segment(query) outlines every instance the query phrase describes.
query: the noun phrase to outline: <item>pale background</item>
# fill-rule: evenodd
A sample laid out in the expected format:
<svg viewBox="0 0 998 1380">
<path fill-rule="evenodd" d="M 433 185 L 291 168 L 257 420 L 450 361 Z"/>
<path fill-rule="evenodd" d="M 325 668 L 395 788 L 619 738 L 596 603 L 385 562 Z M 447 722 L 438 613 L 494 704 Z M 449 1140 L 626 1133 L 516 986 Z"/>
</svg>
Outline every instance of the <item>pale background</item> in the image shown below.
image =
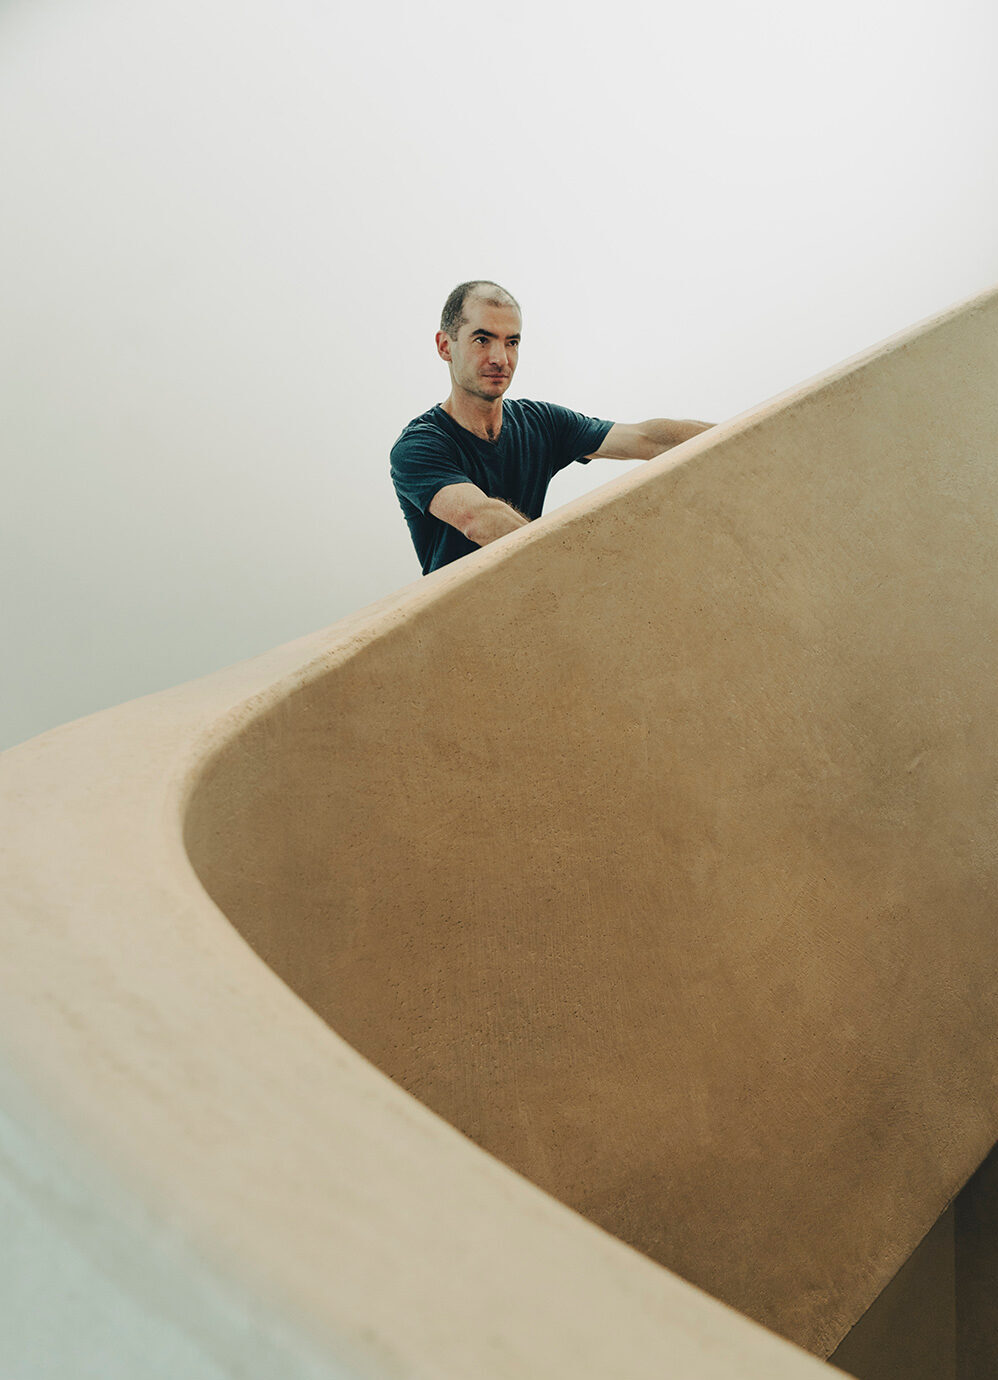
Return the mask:
<svg viewBox="0 0 998 1380">
<path fill-rule="evenodd" d="M 387 451 L 404 423 L 448 391 L 432 342 L 443 297 L 459 279 L 487 275 L 510 287 L 524 306 L 523 356 L 512 395 L 545 398 L 619 421 L 660 414 L 726 419 L 998 280 L 998 105 L 994 74 L 998 12 L 991 0 L 840 0 L 837 6 L 709 0 L 697 5 L 563 2 L 318 4 L 313 0 L 0 0 L 0 397 L 3 689 L 0 746 L 110 704 L 192 678 L 324 625 L 420 576 L 387 471 Z M 603 461 L 558 477 L 547 510 L 619 474 L 621 465 Z"/>
</svg>

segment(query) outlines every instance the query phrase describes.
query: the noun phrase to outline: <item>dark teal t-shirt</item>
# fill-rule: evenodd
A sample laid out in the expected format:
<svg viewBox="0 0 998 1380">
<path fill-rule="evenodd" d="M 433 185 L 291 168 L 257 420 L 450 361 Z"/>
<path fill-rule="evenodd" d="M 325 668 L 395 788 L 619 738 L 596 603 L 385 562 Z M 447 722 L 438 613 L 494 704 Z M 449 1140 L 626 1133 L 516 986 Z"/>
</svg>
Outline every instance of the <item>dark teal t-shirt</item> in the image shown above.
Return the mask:
<svg viewBox="0 0 998 1380">
<path fill-rule="evenodd" d="M 489 496 L 506 501 L 530 519 L 540 517 L 549 482 L 555 473 L 574 461 L 586 462 L 589 455 L 598 448 L 614 423 L 580 414 L 555 404 L 526 400 L 504 401 L 502 426 L 496 442 L 485 441 L 462 427 L 438 405 L 410 422 L 391 449 L 391 476 L 424 574 L 479 549 L 456 528 L 428 513 L 429 504 L 440 489 L 450 484 L 472 482 Z"/>
</svg>

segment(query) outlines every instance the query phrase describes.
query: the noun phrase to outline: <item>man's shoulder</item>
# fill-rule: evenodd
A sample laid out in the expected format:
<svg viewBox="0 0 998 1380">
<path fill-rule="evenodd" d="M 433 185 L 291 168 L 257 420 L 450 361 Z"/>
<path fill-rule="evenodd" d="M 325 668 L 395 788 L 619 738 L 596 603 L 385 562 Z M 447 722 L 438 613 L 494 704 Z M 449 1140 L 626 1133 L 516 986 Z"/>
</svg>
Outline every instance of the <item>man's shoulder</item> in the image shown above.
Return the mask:
<svg viewBox="0 0 998 1380">
<path fill-rule="evenodd" d="M 439 453 L 449 454 L 461 448 L 462 429 L 437 403 L 405 425 L 391 449 L 393 461 L 400 461 L 406 457 Z M 554 441 L 569 421 L 579 419 L 579 415 L 562 405 L 540 400 L 518 398 L 504 400 L 504 426 L 511 423 L 510 430 L 521 438 L 521 443 L 530 443 L 531 439 Z"/>
<path fill-rule="evenodd" d="M 531 399 L 516 399 L 506 401 L 505 406 L 526 441 L 559 445 L 569 430 L 583 420 L 582 416 L 564 405 L 548 401 Z"/>
<path fill-rule="evenodd" d="M 505 402 L 504 407 L 523 419 L 536 425 L 547 425 L 553 422 L 558 422 L 565 418 L 577 415 L 570 409 L 562 405 L 548 401 L 531 399 L 510 399 Z"/>
<path fill-rule="evenodd" d="M 517 415 L 529 417 L 536 417 L 549 414 L 553 410 L 557 410 L 557 405 L 545 401 L 522 398 L 504 400 L 504 411 L 509 411 Z"/>
<path fill-rule="evenodd" d="M 446 427 L 441 420 L 441 416 L 446 417 L 439 405 L 435 405 L 406 424 L 393 445 L 392 450 L 408 441 L 415 439 L 431 440 L 436 437 L 446 439 L 448 435 Z"/>
</svg>

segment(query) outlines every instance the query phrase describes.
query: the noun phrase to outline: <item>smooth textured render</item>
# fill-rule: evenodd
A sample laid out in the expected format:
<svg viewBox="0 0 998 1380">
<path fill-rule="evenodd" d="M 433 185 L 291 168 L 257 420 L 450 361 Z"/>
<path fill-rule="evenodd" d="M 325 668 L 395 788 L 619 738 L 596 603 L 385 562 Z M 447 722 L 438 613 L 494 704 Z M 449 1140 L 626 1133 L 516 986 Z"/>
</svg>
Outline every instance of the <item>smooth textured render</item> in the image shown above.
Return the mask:
<svg viewBox="0 0 998 1380">
<path fill-rule="evenodd" d="M 998 295 L 989 294 L 720 429 L 324 633 L 203 681 L 60 729 L 4 756 L 6 887 L 0 1050 L 12 1147 L 0 1161 L 5 1184 L 36 1183 L 21 1200 L 71 1248 L 92 1253 L 125 1321 L 170 1310 L 191 1349 L 254 1375 L 804 1377 L 824 1366 L 687 1283 L 826 1356 L 907 1258 L 998 1137 L 994 815 L 998 754 L 992 707 L 998 669 Z"/>
</svg>

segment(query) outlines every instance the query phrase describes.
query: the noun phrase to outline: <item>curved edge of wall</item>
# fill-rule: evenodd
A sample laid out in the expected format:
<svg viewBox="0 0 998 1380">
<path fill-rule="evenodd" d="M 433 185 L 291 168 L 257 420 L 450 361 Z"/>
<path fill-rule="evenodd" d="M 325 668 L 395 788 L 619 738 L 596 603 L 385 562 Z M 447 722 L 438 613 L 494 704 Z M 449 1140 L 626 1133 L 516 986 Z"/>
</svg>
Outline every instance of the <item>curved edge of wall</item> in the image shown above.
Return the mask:
<svg viewBox="0 0 998 1380">
<path fill-rule="evenodd" d="M 370 629 L 364 617 L 205 680 L 65 726 L 4 755 L 4 983 L 0 1016 L 0 1187 L 5 1239 L 5 1317 L 0 1342 L 4 1373 L 100 1375 L 280 1376 L 573 1377 L 676 1373 L 697 1377 L 803 1377 L 822 1364 L 630 1250 L 502 1166 L 382 1075 L 335 1035 L 257 958 L 202 890 L 182 850 L 183 802 L 207 755 L 247 719 L 322 665 L 345 656 Z M 406 596 L 378 609 L 374 622 L 405 616 Z"/>
<path fill-rule="evenodd" d="M 326 631 L 204 680 L 62 727 L 3 756 L 4 998 L 0 1012 L 0 1187 L 9 1273 L 0 1354 L 8 1373 L 100 1375 L 285 1376 L 585 1377 L 589 1376 L 798 1377 L 828 1368 L 617 1242 L 489 1157 L 378 1072 L 326 1027 L 253 953 L 199 886 L 181 842 L 185 802 L 210 756 L 263 710 L 454 587 L 513 555 L 520 542 L 556 539 L 561 527 L 647 477 L 644 469 Z M 822 384 L 820 379 L 657 462 L 671 466 Z"/>
</svg>

